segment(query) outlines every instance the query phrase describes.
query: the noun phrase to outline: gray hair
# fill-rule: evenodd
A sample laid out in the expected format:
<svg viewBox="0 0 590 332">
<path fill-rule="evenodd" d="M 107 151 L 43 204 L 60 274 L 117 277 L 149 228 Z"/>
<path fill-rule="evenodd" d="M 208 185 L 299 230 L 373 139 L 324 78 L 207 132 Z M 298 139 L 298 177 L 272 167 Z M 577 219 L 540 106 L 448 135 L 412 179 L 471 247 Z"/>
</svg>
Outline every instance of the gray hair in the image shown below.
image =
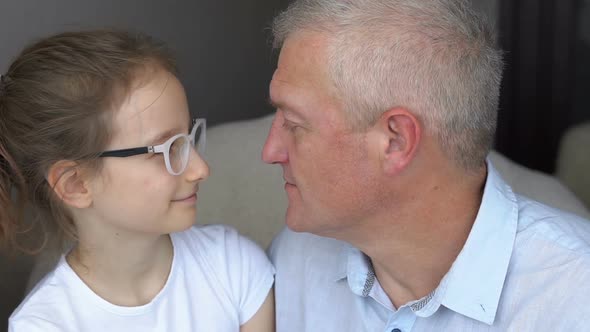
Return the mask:
<svg viewBox="0 0 590 332">
<path fill-rule="evenodd" d="M 481 166 L 492 145 L 496 128 L 500 81 L 503 64 L 501 52 L 495 47 L 493 31 L 486 19 L 475 13 L 466 0 L 297 0 L 275 19 L 272 27 L 275 48 L 280 48 L 288 37 L 298 31 L 322 32 L 328 36 L 328 68 L 332 82 L 345 106 L 345 112 L 352 126 L 361 129 L 374 124 L 383 112 L 394 107 L 404 107 L 412 111 L 427 130 L 437 138 L 442 149 L 448 157 L 468 171 Z"/>
</svg>

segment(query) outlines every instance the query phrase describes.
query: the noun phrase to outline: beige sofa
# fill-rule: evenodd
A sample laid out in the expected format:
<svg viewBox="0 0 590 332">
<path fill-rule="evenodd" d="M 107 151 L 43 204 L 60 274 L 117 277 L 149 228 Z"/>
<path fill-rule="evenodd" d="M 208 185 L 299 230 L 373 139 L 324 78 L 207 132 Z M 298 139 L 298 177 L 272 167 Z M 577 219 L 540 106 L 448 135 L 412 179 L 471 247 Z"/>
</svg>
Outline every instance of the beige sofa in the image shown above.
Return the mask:
<svg viewBox="0 0 590 332">
<path fill-rule="evenodd" d="M 282 171 L 279 166 L 263 164 L 260 158 L 263 143 L 271 123 L 272 117 L 267 116 L 259 119 L 221 125 L 209 130 L 207 138 L 206 156 L 211 168 L 211 177 L 202 185 L 202 193 L 199 197 L 200 201 L 198 222 L 219 222 L 234 225 L 238 230 L 254 239 L 263 246 L 269 244 L 273 234 L 283 227 L 283 220 L 286 204 L 286 197 L 283 191 Z M 496 152 L 491 152 L 491 160 L 507 182 L 512 185 L 515 191 L 555 207 L 589 217 L 590 214 L 578 198 L 556 178 L 518 165 Z"/>
<path fill-rule="evenodd" d="M 557 161 L 556 175 L 586 206 L 590 208 L 590 121 L 575 126 L 567 130 L 561 139 Z"/>
<path fill-rule="evenodd" d="M 261 246 L 266 247 L 274 236 L 283 226 L 284 214 L 287 202 L 283 189 L 282 173 L 280 167 L 273 165 L 264 165 L 260 159 L 262 146 L 271 123 L 272 115 L 258 119 L 224 124 L 210 129 L 207 134 L 206 158 L 211 166 L 211 176 L 201 187 L 197 223 L 226 223 L 234 226 L 242 233 L 257 241 Z M 588 217 L 590 213 L 572 193 L 554 177 L 525 168 L 510 161 L 498 153 L 492 152 L 491 157 L 498 170 L 517 192 L 527 195 L 550 205 Z M 2 278 L 24 279 L 28 278 L 28 290 L 55 264 L 58 253 L 47 251 L 36 259 L 30 277 L 25 274 L 26 269 L 19 275 L 0 271 Z"/>
</svg>

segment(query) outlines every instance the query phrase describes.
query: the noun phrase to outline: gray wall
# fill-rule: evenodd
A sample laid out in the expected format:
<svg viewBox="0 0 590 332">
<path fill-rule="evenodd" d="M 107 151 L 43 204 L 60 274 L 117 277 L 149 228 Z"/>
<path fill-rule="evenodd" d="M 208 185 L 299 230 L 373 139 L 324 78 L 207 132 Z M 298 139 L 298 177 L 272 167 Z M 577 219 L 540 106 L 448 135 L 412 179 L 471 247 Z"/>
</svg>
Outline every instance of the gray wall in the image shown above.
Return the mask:
<svg viewBox="0 0 590 332">
<path fill-rule="evenodd" d="M 2 34 L 0 45 L 0 71 L 4 72 L 21 48 L 33 40 L 59 31 L 100 27 L 118 27 L 142 31 L 166 42 L 175 52 L 178 58 L 181 78 L 186 88 L 192 113 L 196 116 L 207 117 L 210 124 L 236 119 L 250 118 L 272 111 L 266 104 L 267 88 L 274 66 L 272 62 L 274 57 L 268 46 L 268 34 L 265 30 L 274 14 L 287 5 L 287 0 L 191 0 L 169 1 L 143 0 L 1 0 L 0 5 L 0 30 Z"/>
<path fill-rule="evenodd" d="M 491 22 L 497 22 L 498 20 L 499 4 L 499 0 L 471 0 L 474 8 L 488 17 Z M 497 23 L 496 26 L 497 28 Z"/>
<path fill-rule="evenodd" d="M 187 0 L 167 1 L 145 0 L 0 0 L 0 30 L 2 34 L 0 45 L 0 72 L 4 72 L 11 61 L 24 46 L 33 40 L 54 33 L 66 30 L 102 27 L 119 27 L 141 31 L 152 35 L 166 42 L 177 54 L 181 73 L 180 77 L 185 86 L 193 116 L 207 117 L 209 125 L 232 120 L 252 118 L 272 111 L 267 104 L 267 86 L 272 74 L 276 57 L 269 48 L 267 28 L 274 14 L 288 4 L 289 0 Z M 476 8 L 496 21 L 498 0 L 472 0 Z"/>
<path fill-rule="evenodd" d="M 580 39 L 586 43 L 590 43 L 590 0 L 581 0 L 580 2 L 582 7 L 579 13 L 579 33 Z"/>
<path fill-rule="evenodd" d="M 590 6 L 590 0 L 581 0 L 581 9 L 578 13 L 578 40 L 576 52 L 576 60 L 575 77 L 576 83 L 573 102 L 574 104 L 574 110 L 572 116 L 574 122 L 583 122 L 590 121 L 590 100 L 588 92 L 590 89 Z"/>
</svg>

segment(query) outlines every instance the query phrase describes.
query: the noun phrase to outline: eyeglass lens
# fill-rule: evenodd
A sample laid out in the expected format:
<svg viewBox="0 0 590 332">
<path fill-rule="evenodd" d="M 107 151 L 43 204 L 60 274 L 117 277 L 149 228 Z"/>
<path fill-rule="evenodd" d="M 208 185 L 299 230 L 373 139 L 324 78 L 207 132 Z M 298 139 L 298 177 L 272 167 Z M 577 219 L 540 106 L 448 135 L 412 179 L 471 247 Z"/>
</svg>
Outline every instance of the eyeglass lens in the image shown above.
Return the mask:
<svg viewBox="0 0 590 332">
<path fill-rule="evenodd" d="M 181 136 L 174 140 L 170 146 L 169 155 L 170 161 L 170 165 L 174 173 L 178 173 L 183 171 L 187 164 L 190 156 L 190 148 L 192 148 L 189 139 L 185 136 Z M 202 153 L 201 149 L 202 141 L 201 137 L 203 132 L 203 125 L 201 124 L 195 129 L 195 137 L 193 137 L 194 145 L 198 152 Z"/>
<path fill-rule="evenodd" d="M 203 123 L 199 124 L 195 131 L 195 137 L 193 137 L 195 145 L 196 148 L 199 153 L 203 153 L 203 149 L 204 149 L 202 137 L 204 127 L 203 129 Z"/>
</svg>

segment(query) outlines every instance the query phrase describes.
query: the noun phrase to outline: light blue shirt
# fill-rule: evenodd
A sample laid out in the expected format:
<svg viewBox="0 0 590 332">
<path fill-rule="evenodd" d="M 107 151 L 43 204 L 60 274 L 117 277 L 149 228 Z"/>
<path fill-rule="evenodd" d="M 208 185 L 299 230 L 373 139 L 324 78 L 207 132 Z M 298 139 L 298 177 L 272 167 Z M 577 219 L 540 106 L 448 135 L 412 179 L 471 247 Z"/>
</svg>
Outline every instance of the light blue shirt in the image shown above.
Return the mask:
<svg viewBox="0 0 590 332">
<path fill-rule="evenodd" d="M 375 277 L 368 257 L 347 243 L 306 233 L 295 233 L 287 229 L 278 235 L 269 249 L 270 255 L 277 271 L 275 283 L 277 326 L 277 332 L 330 331 L 346 332 L 473 331 L 590 331 L 590 221 L 547 206 L 514 193 L 488 161 L 488 174 L 481 206 L 466 243 L 450 269 L 433 292 L 426 297 L 395 308 Z"/>
</svg>

